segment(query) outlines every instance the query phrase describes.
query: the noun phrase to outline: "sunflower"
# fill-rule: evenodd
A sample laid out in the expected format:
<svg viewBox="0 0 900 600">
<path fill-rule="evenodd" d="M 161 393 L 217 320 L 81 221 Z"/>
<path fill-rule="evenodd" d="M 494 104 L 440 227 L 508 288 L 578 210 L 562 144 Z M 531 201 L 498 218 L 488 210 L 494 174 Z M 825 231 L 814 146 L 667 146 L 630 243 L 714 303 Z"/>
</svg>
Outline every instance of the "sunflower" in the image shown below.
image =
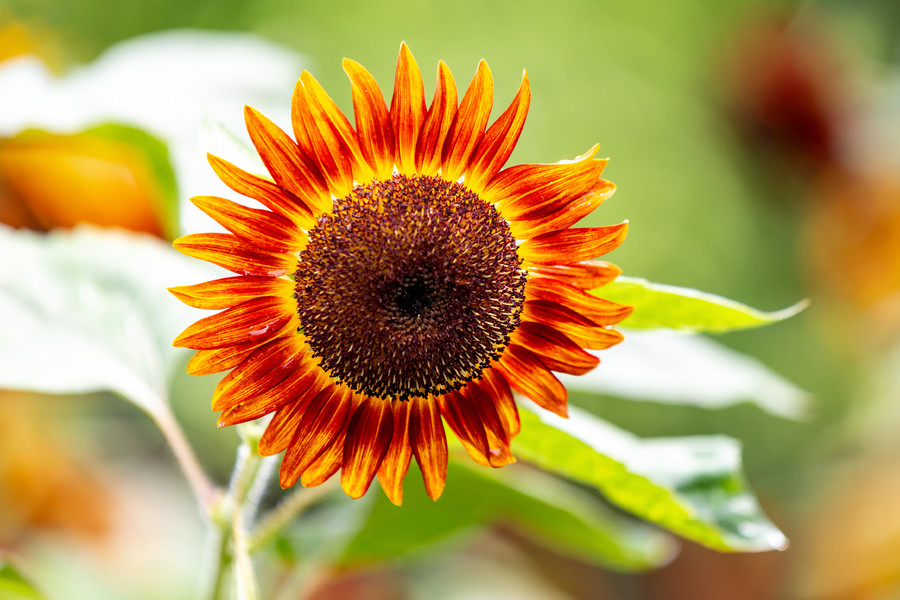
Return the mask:
<svg viewBox="0 0 900 600">
<path fill-rule="evenodd" d="M 173 345 L 197 349 L 187 371 L 199 376 L 232 369 L 216 387 L 212 402 L 222 427 L 274 415 L 257 445 L 262 456 L 285 452 L 280 471 L 281 487 L 320 485 L 340 470 L 341 486 L 350 497 L 362 497 L 376 475 L 390 501 L 401 504 L 403 479 L 414 456 L 422 472 L 427 494 L 437 500 L 445 484 L 448 455 L 445 422 L 474 461 L 495 468 L 514 461 L 509 444 L 520 428 L 513 390 L 558 415 L 566 416 L 567 393 L 552 371 L 583 375 L 599 362 L 587 349 L 603 349 L 621 341 L 623 335 L 610 328 L 632 311 L 588 293 L 622 273 L 611 263 L 591 260 L 620 245 L 628 225 L 569 229 L 613 193 L 616 186 L 600 177 L 607 161 L 594 158 L 597 147 L 569 162 L 503 167 L 519 138 L 530 103 L 527 74 L 508 109 L 488 128 L 493 99 L 492 74 L 483 60 L 460 102 L 449 67 L 439 62 L 435 95 L 427 108 L 421 72 L 405 43 L 399 53 L 393 96 L 388 108 L 373 76 L 352 59 L 342 62 L 351 83 L 356 129 L 308 71 L 301 74 L 292 99 L 293 139 L 253 108 L 244 109 L 249 135 L 272 180 L 254 175 L 211 155 L 210 166 L 229 188 L 264 205 L 256 209 L 217 197 L 193 197 L 193 203 L 231 232 L 188 235 L 174 242 L 177 250 L 233 271 L 235 276 L 170 290 L 182 301 L 197 308 L 225 310 L 197 321 L 176 338 Z"/>
</svg>

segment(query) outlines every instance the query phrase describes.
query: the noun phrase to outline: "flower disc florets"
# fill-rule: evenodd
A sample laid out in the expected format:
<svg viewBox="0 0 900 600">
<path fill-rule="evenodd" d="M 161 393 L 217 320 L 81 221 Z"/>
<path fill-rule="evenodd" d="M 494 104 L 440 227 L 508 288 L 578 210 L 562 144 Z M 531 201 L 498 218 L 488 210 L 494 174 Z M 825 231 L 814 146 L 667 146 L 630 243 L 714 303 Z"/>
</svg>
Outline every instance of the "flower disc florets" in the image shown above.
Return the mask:
<svg viewBox="0 0 900 600">
<path fill-rule="evenodd" d="M 302 328 L 315 355 L 321 357 L 321 366 L 336 379 L 369 396 L 406 400 L 412 397 L 443 394 L 479 377 L 510 343 L 509 335 L 519 325 L 526 280 L 508 224 L 493 207 L 463 186 L 437 177 L 395 175 L 393 179 L 357 186 L 349 196 L 335 200 L 333 213 L 322 215 L 309 233 L 309 245 L 299 254 L 299 267 L 295 273 L 297 306 Z"/>
</svg>

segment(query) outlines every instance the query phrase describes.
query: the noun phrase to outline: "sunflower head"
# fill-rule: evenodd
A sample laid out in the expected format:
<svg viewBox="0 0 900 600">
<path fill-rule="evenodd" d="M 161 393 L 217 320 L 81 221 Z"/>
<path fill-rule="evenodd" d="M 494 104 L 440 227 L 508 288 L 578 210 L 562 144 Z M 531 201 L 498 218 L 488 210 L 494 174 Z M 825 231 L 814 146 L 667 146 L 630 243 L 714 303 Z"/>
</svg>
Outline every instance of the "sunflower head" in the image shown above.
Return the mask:
<svg viewBox="0 0 900 600">
<path fill-rule="evenodd" d="M 552 371 L 582 375 L 600 362 L 591 352 L 617 344 L 623 337 L 611 327 L 632 311 L 588 293 L 621 274 L 616 266 L 594 259 L 620 245 L 628 226 L 570 228 L 612 194 L 615 186 L 600 177 L 606 161 L 594 158 L 597 147 L 571 161 L 504 167 L 521 133 L 531 96 L 527 75 L 504 114 L 488 127 L 493 101 L 492 75 L 483 60 L 460 102 L 452 75 L 444 62 L 438 64 L 436 92 L 427 107 L 422 76 L 406 44 L 400 50 L 392 99 L 388 107 L 374 78 L 355 61 L 343 61 L 353 89 L 354 127 L 309 72 L 302 73 L 292 100 L 293 138 L 250 107 L 245 112 L 249 134 L 272 179 L 251 174 L 210 155 L 211 167 L 232 190 L 265 206 L 256 209 L 215 196 L 191 199 L 230 232 L 189 235 L 174 243 L 180 251 L 231 270 L 236 276 L 170 290 L 192 307 L 223 310 L 188 327 L 173 344 L 196 349 L 187 371 L 199 375 L 231 370 L 216 387 L 212 403 L 221 427 L 273 415 L 259 444 L 261 454 L 285 452 L 280 475 L 281 486 L 320 484 L 340 470 L 342 488 L 354 498 L 364 494 L 376 476 L 392 502 L 402 502 L 402 482 L 415 456 L 430 496 L 436 500 L 445 485 L 447 455 L 446 424 L 476 463 L 497 468 L 514 461 L 509 444 L 520 428 L 513 390 L 565 417 L 567 393 Z"/>
</svg>

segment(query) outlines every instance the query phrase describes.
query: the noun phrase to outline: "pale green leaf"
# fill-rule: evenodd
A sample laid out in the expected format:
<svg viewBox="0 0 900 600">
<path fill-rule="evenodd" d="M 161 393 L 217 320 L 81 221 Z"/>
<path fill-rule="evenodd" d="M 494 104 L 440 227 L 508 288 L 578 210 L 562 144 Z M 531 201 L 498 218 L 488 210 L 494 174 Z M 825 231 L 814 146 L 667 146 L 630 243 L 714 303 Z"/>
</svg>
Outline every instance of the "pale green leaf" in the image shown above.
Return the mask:
<svg viewBox="0 0 900 600">
<path fill-rule="evenodd" d="M 542 410 L 537 414 L 527 410 L 521 410 L 522 428 L 512 447 L 516 455 L 545 469 L 598 489 L 612 502 L 623 509 L 688 539 L 722 551 L 760 551 L 786 548 L 787 541 L 783 534 L 766 518 L 744 480 L 740 464 L 740 449 L 736 440 L 723 436 L 690 437 L 642 440 L 574 407 L 570 407 L 569 419 L 563 419 Z"/>
<path fill-rule="evenodd" d="M 615 302 L 634 306 L 634 312 L 620 324 L 625 328 L 667 328 L 701 332 L 718 333 L 762 326 L 789 318 L 800 312 L 809 304 L 804 300 L 782 310 L 765 312 L 722 297 L 687 288 L 649 282 L 643 279 L 620 276 L 614 281 L 594 291 L 596 295 Z"/>
</svg>

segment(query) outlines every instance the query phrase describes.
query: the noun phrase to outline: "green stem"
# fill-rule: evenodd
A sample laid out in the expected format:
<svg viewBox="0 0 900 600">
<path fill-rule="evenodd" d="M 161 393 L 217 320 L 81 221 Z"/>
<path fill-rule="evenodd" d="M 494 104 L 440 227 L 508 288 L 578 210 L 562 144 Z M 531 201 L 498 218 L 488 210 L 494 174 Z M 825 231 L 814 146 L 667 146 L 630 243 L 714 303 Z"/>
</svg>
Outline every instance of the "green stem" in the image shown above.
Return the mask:
<svg viewBox="0 0 900 600">
<path fill-rule="evenodd" d="M 331 491 L 336 486 L 336 479 L 333 478 L 318 487 L 306 488 L 299 487 L 293 491 L 280 503 L 260 520 L 257 526 L 251 531 L 248 541 L 248 549 L 250 553 L 254 553 L 272 542 L 277 535 L 298 515 Z"/>
</svg>

